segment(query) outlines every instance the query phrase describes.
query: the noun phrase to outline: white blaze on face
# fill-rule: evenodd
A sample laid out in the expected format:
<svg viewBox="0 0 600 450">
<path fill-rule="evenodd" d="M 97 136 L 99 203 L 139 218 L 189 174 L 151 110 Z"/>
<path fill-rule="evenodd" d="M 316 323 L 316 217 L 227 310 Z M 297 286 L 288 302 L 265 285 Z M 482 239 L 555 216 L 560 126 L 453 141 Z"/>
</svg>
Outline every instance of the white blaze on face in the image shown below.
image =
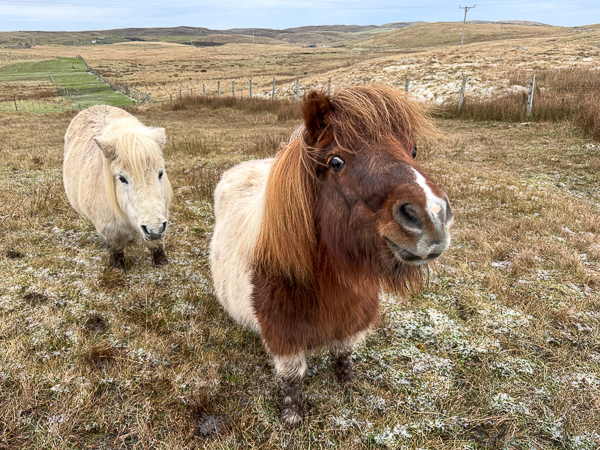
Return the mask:
<svg viewBox="0 0 600 450">
<path fill-rule="evenodd" d="M 425 194 L 426 198 L 426 207 L 427 211 L 431 214 L 433 221 L 436 224 L 440 223 L 439 212 L 446 209 L 446 200 L 434 194 L 430 187 L 428 185 L 425 179 L 416 169 L 412 168 L 415 174 L 417 184 L 422 188 Z M 450 223 L 446 223 L 446 227 L 450 227 L 452 223 L 452 219 L 448 222 Z"/>
</svg>

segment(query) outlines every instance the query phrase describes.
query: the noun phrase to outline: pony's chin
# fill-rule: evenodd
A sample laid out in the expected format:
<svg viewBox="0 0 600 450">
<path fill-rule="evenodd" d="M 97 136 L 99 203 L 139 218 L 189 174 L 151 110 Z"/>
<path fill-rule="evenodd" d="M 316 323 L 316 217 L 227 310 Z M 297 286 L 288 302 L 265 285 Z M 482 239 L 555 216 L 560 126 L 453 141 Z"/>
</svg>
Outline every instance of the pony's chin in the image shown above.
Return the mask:
<svg viewBox="0 0 600 450">
<path fill-rule="evenodd" d="M 389 238 L 384 236 L 384 239 L 388 247 L 391 251 L 395 259 L 400 263 L 407 265 L 417 266 L 426 264 L 439 256 L 439 254 L 436 254 L 423 257 L 416 255 L 402 247 L 402 246 L 394 242 Z"/>
</svg>

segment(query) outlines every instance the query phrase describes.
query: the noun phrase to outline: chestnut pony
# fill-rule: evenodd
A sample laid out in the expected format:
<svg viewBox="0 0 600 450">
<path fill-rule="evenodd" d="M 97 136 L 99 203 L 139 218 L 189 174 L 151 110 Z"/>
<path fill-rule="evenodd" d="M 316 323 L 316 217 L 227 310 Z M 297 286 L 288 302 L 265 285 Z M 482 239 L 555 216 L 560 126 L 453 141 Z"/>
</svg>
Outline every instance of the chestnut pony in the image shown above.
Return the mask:
<svg viewBox="0 0 600 450">
<path fill-rule="evenodd" d="M 302 380 L 306 370 L 305 351 L 318 346 L 329 345 L 335 373 L 341 382 L 353 380 L 351 352 L 377 318 L 382 287 L 402 292 L 421 286 L 421 268 L 448 248 L 453 217 L 447 197 L 414 161 L 417 137 L 434 130 L 418 104 L 398 90 L 379 86 L 358 86 L 336 91 L 332 96 L 311 90 L 301 105 L 304 125 L 272 159 L 245 162 L 227 171 L 217 186 L 215 194 L 215 225 L 211 248 L 211 264 L 216 293 L 222 305 L 235 320 L 259 333 L 272 356 L 282 395 L 282 417 L 288 426 L 299 425 L 302 415 Z"/>
</svg>

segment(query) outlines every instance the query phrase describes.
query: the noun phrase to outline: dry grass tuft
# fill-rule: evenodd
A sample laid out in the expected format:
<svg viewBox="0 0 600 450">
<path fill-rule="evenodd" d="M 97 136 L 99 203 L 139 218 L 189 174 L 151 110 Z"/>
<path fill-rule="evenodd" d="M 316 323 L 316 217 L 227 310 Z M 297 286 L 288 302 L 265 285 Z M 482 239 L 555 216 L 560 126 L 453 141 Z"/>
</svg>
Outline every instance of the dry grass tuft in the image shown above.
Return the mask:
<svg viewBox="0 0 600 450">
<path fill-rule="evenodd" d="M 176 111 L 191 109 L 206 108 L 216 109 L 225 108 L 231 108 L 249 113 L 259 114 L 270 113 L 275 114 L 278 121 L 285 122 L 295 119 L 300 119 L 300 114 L 299 107 L 297 102 L 285 99 L 280 99 L 270 100 L 262 98 L 240 98 L 229 96 L 183 96 L 178 98 L 174 101 L 172 106 L 167 102 L 166 107 Z"/>
<path fill-rule="evenodd" d="M 530 117 L 526 117 L 527 101 L 527 91 L 518 92 L 487 100 L 476 100 L 466 99 L 462 109 L 458 113 L 453 110 L 454 106 L 445 107 L 446 112 L 458 118 L 472 120 L 517 122 L 532 121 L 571 122 L 577 125 L 587 135 L 600 142 L 600 78 L 598 70 L 585 68 L 568 68 L 536 71 L 536 88 L 534 94 L 532 113 Z M 510 85 L 528 86 L 530 73 L 518 72 L 511 75 Z"/>
</svg>

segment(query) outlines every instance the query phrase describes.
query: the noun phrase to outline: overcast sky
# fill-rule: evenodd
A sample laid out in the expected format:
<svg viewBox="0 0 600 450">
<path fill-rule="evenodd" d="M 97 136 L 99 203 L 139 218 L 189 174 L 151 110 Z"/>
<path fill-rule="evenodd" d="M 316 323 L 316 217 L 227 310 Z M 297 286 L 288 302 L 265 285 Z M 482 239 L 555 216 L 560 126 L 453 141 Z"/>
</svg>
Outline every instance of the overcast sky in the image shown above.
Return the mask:
<svg viewBox="0 0 600 450">
<path fill-rule="evenodd" d="M 458 9 L 460 2 L 444 0 L 391 1 L 385 0 L 324 0 L 320 1 L 302 0 L 262 0 L 258 1 L 228 0 L 207 1 L 203 0 L 84 0 L 0 0 L 0 31 L 38 30 L 49 31 L 76 31 L 136 27 L 167 27 L 183 25 L 219 29 L 256 27 L 281 29 L 299 26 L 337 24 L 379 25 L 391 22 L 420 21 L 434 22 L 462 20 L 464 12 Z M 489 0 L 480 2 L 475 1 L 477 7 L 468 11 L 468 20 L 524 20 L 564 26 L 574 26 L 600 23 L 600 0 L 576 0 L 566 1 L 544 0 Z"/>
</svg>

